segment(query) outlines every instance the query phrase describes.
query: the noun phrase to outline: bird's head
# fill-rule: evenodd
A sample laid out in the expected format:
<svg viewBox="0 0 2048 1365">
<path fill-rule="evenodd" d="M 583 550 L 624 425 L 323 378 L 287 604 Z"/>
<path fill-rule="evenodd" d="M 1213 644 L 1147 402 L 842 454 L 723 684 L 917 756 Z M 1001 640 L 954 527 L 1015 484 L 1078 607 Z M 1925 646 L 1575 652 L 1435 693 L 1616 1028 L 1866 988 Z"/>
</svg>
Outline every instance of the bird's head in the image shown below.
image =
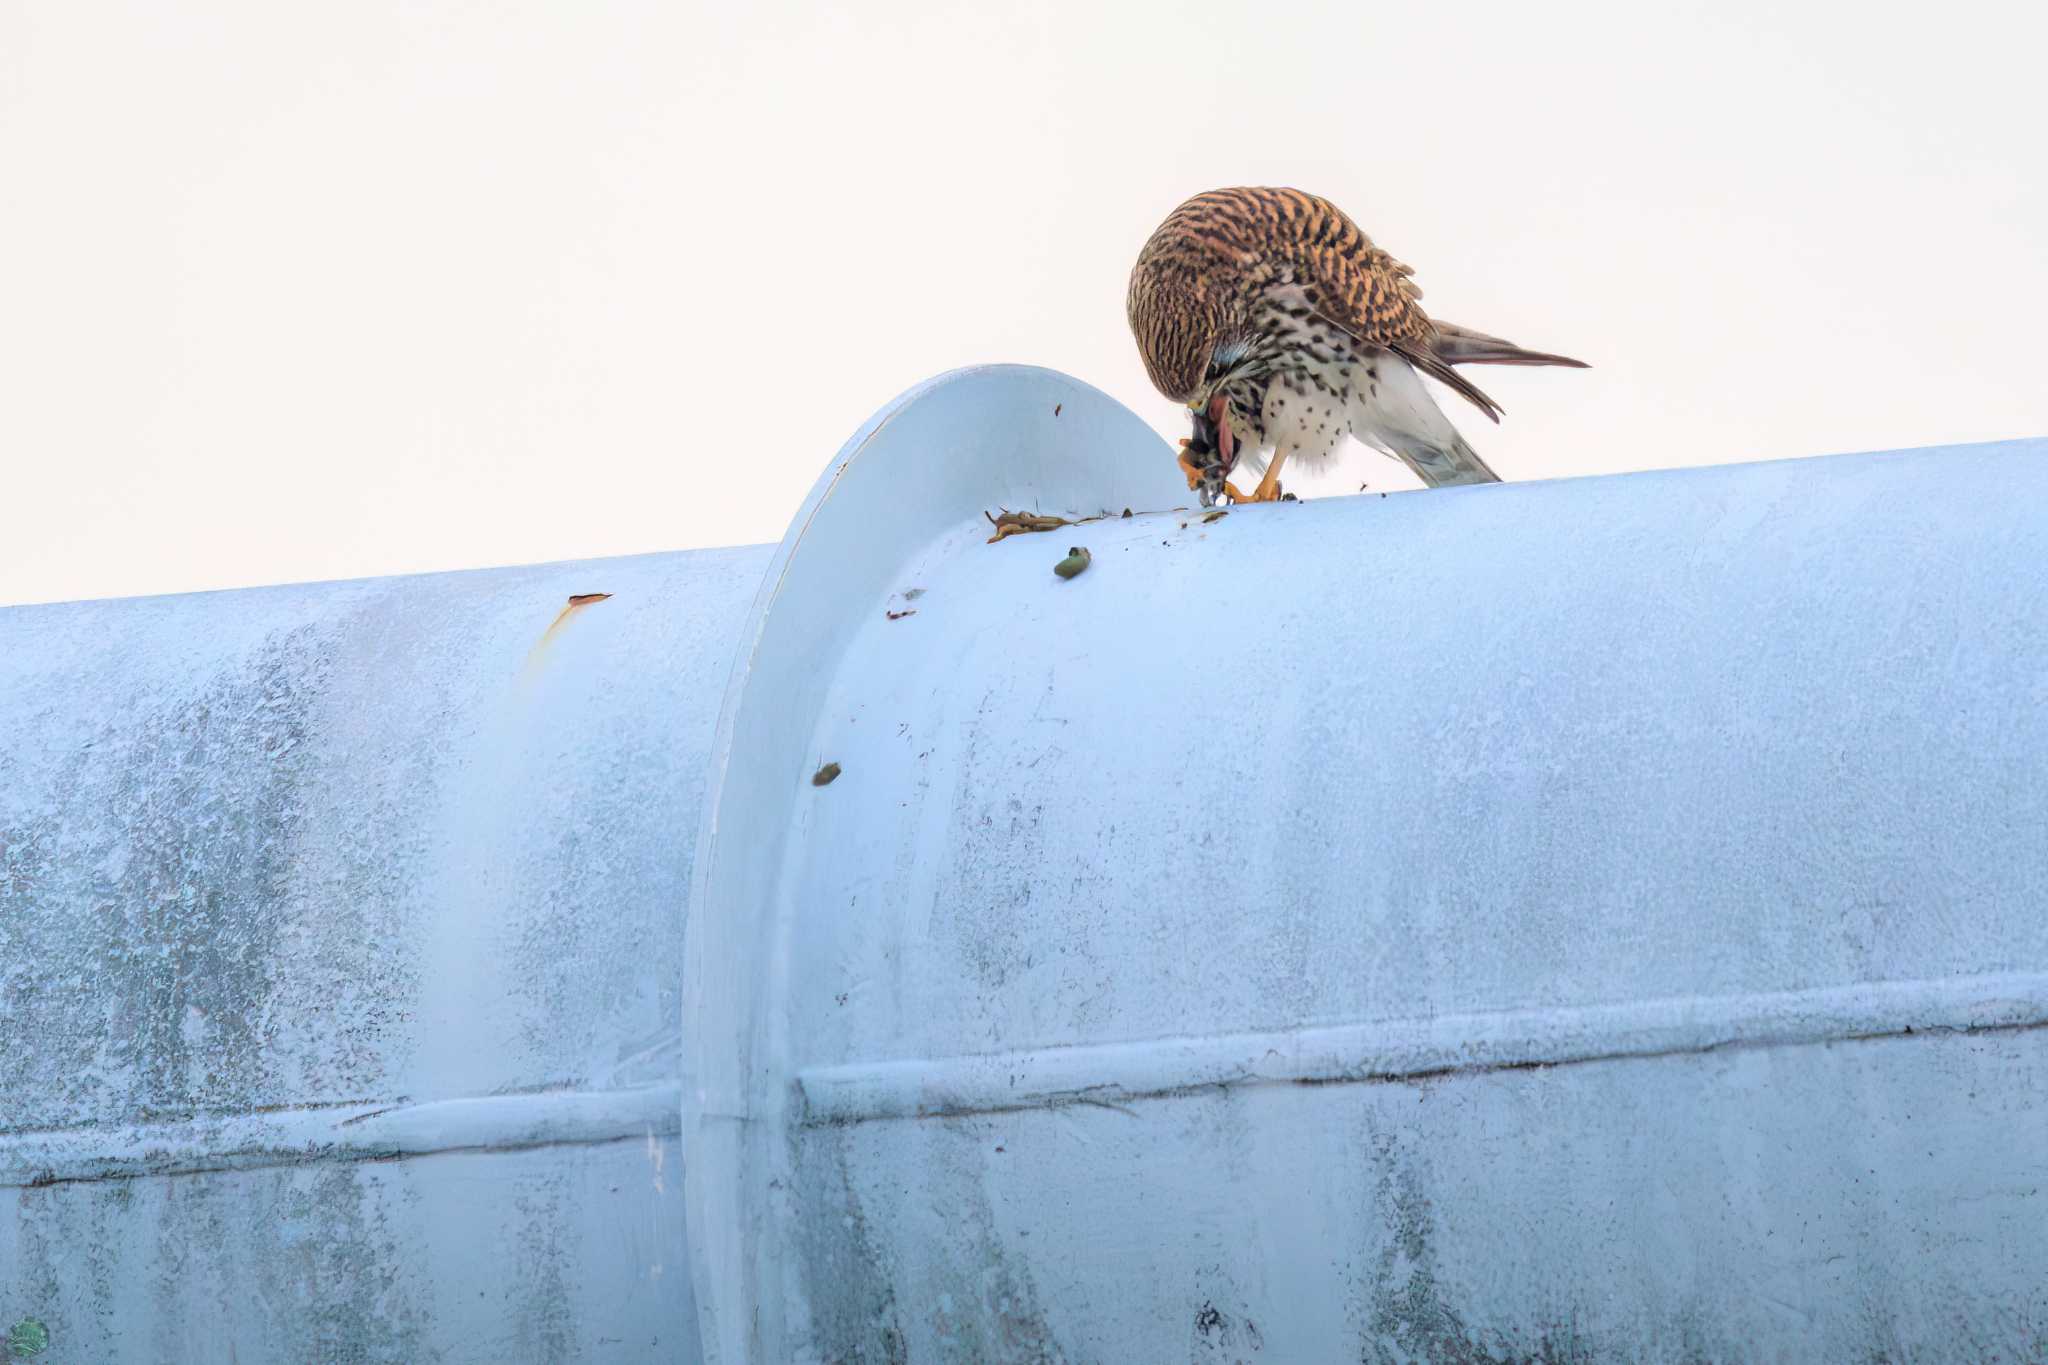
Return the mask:
<svg viewBox="0 0 2048 1365">
<path fill-rule="evenodd" d="M 1198 453 L 1216 452 L 1228 468 L 1236 454 L 1229 416 L 1228 384 L 1254 367 L 1257 336 L 1232 303 L 1232 294 L 1217 287 L 1217 265 L 1200 240 L 1184 241 L 1163 229 L 1147 247 L 1133 271 L 1127 305 L 1129 322 L 1149 377 L 1160 393 L 1188 407 L 1193 425 L 1192 448 Z"/>
<path fill-rule="evenodd" d="M 1149 377 L 1160 392 L 1196 411 L 1205 411 L 1213 397 L 1252 365 L 1255 339 L 1247 329 L 1202 318 L 1139 315 L 1133 317 L 1133 327 Z"/>
<path fill-rule="evenodd" d="M 1233 303 L 1232 293 L 1218 287 L 1217 264 L 1178 239 L 1155 237 L 1133 270 L 1127 302 L 1128 320 L 1150 380 L 1161 393 L 1198 411 L 1206 408 L 1208 401 L 1252 355 L 1254 337 Z"/>
</svg>

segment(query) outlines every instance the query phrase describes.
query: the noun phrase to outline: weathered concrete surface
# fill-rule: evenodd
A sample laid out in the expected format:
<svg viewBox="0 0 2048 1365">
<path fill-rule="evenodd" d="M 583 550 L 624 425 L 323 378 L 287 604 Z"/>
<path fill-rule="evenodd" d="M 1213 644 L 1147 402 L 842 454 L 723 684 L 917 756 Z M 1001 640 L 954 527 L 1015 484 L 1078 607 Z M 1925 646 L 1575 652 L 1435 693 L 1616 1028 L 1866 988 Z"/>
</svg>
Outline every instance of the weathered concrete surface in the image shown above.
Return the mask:
<svg viewBox="0 0 2048 1365">
<path fill-rule="evenodd" d="M 242 1171 L 9 1189 L 4 1251 L 7 1322 L 33 1316 L 50 1327 L 50 1359 L 100 1361 L 449 1362 L 696 1359 L 695 1326 L 684 1255 L 676 1141 L 672 1133 L 582 1146 L 438 1155 L 419 1161 L 319 1161 Z"/>
<path fill-rule="evenodd" d="M 776 647 L 771 603 L 749 681 L 779 720 L 719 750 L 714 835 L 701 847 L 685 1047 L 741 1060 L 688 1108 L 696 1284 L 714 1360 L 1502 1360 L 2039 1358 L 2048 1341 L 2048 717 L 2048 441 L 1711 469 L 1106 521 L 989 546 L 972 521 L 910 508 L 896 561 L 851 573 L 836 537 L 883 521 L 856 476 L 916 460 L 886 425 L 839 471 L 779 569 L 795 622 L 856 621 L 809 656 Z M 1069 583 L 1050 573 L 1070 542 L 1091 547 L 1094 567 Z M 883 593 L 916 585 L 916 618 L 886 620 Z M 825 758 L 844 771 L 822 790 L 797 779 Z"/>
<path fill-rule="evenodd" d="M 0 1327 L 29 1316 L 50 1327 L 52 1360 L 430 1361 L 696 1358 L 677 1131 L 683 918 L 709 745 L 738 625 L 768 554 L 756 549 L 0 612 L 0 1192 Z M 571 594 L 612 594 L 564 615 Z"/>
<path fill-rule="evenodd" d="M 1167 447 L 1103 395 L 1048 372 L 1000 367 L 947 376 L 890 404 L 839 454 L 781 547 L 0 614 L 0 1324 L 47 1323 L 53 1360 L 1299 1361 L 2040 1359 L 2048 1345 L 2048 675 L 2048 441 L 1187 514 Z M 1136 513 L 987 546 L 982 510 Z M 1050 569 L 1077 542 L 1095 558 L 1072 582 Z"/>
</svg>

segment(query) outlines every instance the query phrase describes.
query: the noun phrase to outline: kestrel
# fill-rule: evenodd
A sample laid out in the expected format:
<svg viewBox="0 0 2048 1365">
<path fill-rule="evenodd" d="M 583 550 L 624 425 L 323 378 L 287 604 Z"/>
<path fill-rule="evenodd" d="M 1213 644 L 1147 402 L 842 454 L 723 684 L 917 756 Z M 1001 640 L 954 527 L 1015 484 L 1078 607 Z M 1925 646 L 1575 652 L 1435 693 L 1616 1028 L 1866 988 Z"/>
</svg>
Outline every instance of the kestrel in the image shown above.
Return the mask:
<svg viewBox="0 0 2048 1365">
<path fill-rule="evenodd" d="M 1337 207 L 1314 195 L 1288 188 L 1233 188 L 1202 193 L 1180 205 L 1147 241 L 1130 278 L 1128 318 L 1151 380 L 1162 393 L 1193 410 L 1195 437 L 1182 443 L 1181 467 L 1206 506 L 1222 491 L 1238 502 L 1280 498 L 1279 472 L 1289 460 L 1313 469 L 1327 462 L 1346 433 L 1405 463 L 1431 486 L 1492 482 L 1499 479 L 1445 417 L 1417 373 L 1437 379 L 1498 421 L 1501 407 L 1452 368 L 1467 363 L 1586 367 L 1575 359 L 1527 350 L 1499 338 L 1427 317 L 1411 269 L 1378 247 Z M 1264 474 L 1255 491 L 1243 495 L 1226 480 L 1239 461 Z"/>
</svg>

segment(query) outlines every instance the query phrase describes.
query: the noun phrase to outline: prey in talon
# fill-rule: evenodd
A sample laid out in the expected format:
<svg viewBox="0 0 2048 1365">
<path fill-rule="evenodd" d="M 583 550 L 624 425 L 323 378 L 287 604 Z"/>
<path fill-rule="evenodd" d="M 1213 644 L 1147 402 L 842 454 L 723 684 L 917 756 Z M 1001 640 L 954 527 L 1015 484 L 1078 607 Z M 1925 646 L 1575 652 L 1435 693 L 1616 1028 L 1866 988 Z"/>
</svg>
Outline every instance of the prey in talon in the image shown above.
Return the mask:
<svg viewBox="0 0 2048 1365">
<path fill-rule="evenodd" d="M 1245 496 L 1227 480 L 1236 463 L 1237 445 L 1229 424 L 1226 399 L 1219 395 L 1210 401 L 1205 412 L 1199 407 L 1191 407 L 1193 435 L 1181 441 L 1180 465 L 1190 489 L 1197 492 L 1202 507 L 1211 507 L 1219 495 L 1226 494 L 1235 502 L 1245 502 Z"/>
</svg>

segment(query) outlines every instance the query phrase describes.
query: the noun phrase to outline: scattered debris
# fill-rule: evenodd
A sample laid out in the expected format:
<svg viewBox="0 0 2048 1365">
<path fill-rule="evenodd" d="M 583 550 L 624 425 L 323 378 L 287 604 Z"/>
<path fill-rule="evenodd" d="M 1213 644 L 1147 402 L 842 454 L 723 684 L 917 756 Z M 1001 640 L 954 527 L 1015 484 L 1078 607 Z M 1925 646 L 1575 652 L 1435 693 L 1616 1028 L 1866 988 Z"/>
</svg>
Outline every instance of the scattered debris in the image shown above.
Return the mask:
<svg viewBox="0 0 2048 1365">
<path fill-rule="evenodd" d="M 564 628 L 567 622 L 583 608 L 610 598 L 613 594 L 602 592 L 569 595 L 565 605 L 539 638 L 527 658 L 524 669 L 526 677 L 534 676 L 552 641 Z"/>
<path fill-rule="evenodd" d="M 1019 513 L 1001 509 L 998 515 L 993 516 L 984 511 L 985 517 L 995 529 L 995 533 L 988 538 L 988 543 L 993 543 L 1011 535 L 1032 532 L 1042 532 L 1073 524 L 1063 518 L 1026 513 Z"/>
<path fill-rule="evenodd" d="M 1063 405 L 1063 404 L 1055 404 L 1054 416 L 1059 418 Z"/>
<path fill-rule="evenodd" d="M 885 616 L 891 621 L 903 619 L 909 616 L 917 614 L 915 608 L 908 608 L 899 611 L 885 609 Z"/>
<path fill-rule="evenodd" d="M 925 591 L 922 587 L 912 587 L 904 591 L 901 595 L 907 601 L 914 601 L 924 595 Z"/>
<path fill-rule="evenodd" d="M 1117 514 L 1105 510 L 1089 516 L 1071 520 L 1055 516 L 1014 512 L 1002 508 L 995 516 L 984 511 L 984 516 L 996 530 L 986 543 L 993 543 L 1010 535 L 1053 530 L 1063 526 L 1077 526 L 1112 518 Z M 906 598 L 914 596 L 920 589 L 905 594 Z M 1126 508 L 1122 515 L 1127 517 L 1133 514 Z"/>
<path fill-rule="evenodd" d="M 841 774 L 841 766 L 836 762 L 829 762 L 820 767 L 811 780 L 813 786 L 821 787 L 829 784 Z"/>
<path fill-rule="evenodd" d="M 1282 493 L 1280 500 L 1282 502 L 1299 502 L 1301 501 L 1295 494 L 1289 493 Z"/>
<path fill-rule="evenodd" d="M 1063 579 L 1072 579 L 1087 569 L 1092 559 L 1090 552 L 1086 547 L 1072 546 L 1067 556 L 1054 566 L 1054 572 Z"/>
<path fill-rule="evenodd" d="M 1202 519 L 1202 523 L 1207 524 L 1212 523 L 1230 514 L 1227 509 L 1218 509 L 1208 513 Z"/>
</svg>

